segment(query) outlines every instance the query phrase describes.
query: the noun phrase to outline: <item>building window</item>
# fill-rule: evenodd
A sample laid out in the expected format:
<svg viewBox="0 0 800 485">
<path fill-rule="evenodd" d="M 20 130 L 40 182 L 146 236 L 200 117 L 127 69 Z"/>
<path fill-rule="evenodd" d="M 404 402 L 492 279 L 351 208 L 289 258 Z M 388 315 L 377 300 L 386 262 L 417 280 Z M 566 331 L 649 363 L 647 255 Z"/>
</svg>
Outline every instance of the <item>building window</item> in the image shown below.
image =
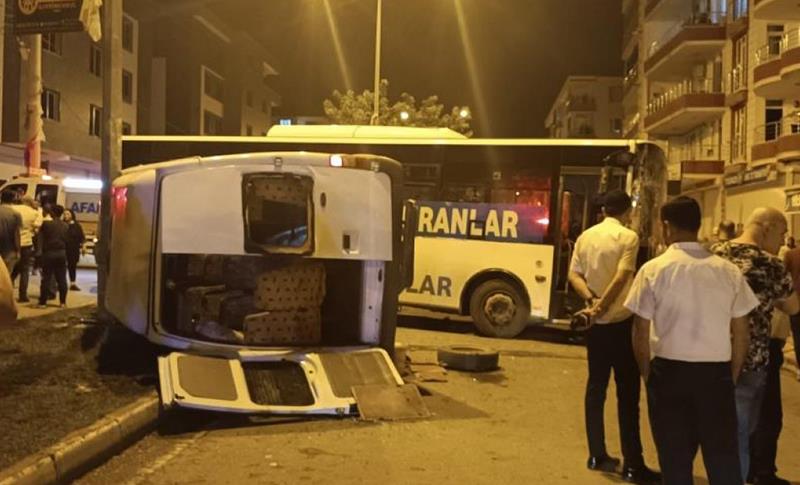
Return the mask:
<svg viewBox="0 0 800 485">
<path fill-rule="evenodd" d="M 610 128 L 612 133 L 617 135 L 621 135 L 622 134 L 623 126 L 623 122 L 621 118 L 614 118 L 610 120 Z"/>
<path fill-rule="evenodd" d="M 123 121 L 122 126 L 122 135 L 131 135 L 132 133 L 132 128 L 131 124 Z"/>
<path fill-rule="evenodd" d="M 203 130 L 203 135 L 218 135 L 222 134 L 222 118 L 208 111 L 204 111 Z"/>
<path fill-rule="evenodd" d="M 269 114 L 269 108 L 267 100 L 263 100 L 265 101 L 262 101 L 262 105 L 261 107 L 262 113 L 267 114 Z"/>
<path fill-rule="evenodd" d="M 42 35 L 42 50 L 45 51 L 60 55 L 62 54 L 62 33 L 46 33 Z"/>
<path fill-rule="evenodd" d="M 94 75 L 98 77 L 102 77 L 102 52 L 101 48 L 94 43 L 90 45 L 90 72 Z"/>
<path fill-rule="evenodd" d="M 248 136 L 252 136 L 253 134 L 253 129 L 251 125 L 247 125 L 246 128 L 246 135 Z"/>
<path fill-rule="evenodd" d="M 94 105 L 90 105 L 90 113 L 89 134 L 92 136 L 100 137 L 102 132 L 102 108 L 98 106 Z"/>
<path fill-rule="evenodd" d="M 42 94 L 41 103 L 42 101 L 43 118 L 56 121 L 60 121 L 60 93 L 56 91 L 44 88 Z"/>
<path fill-rule="evenodd" d="M 764 141 L 771 141 L 777 139 L 781 134 L 781 120 L 783 117 L 783 100 L 771 100 L 767 99 L 765 107 L 765 125 L 764 133 L 765 137 Z"/>
<path fill-rule="evenodd" d="M 122 25 L 122 48 L 128 52 L 134 53 L 134 24 L 132 19 L 124 15 Z"/>
<path fill-rule="evenodd" d="M 133 102 L 133 77 L 132 73 L 128 71 L 123 69 L 122 74 L 122 98 L 125 103 L 130 104 Z"/>
<path fill-rule="evenodd" d="M 732 143 L 731 152 L 733 161 L 740 161 L 746 159 L 746 146 L 747 142 L 746 135 L 747 124 L 746 115 L 746 105 L 743 105 L 733 110 L 732 115 Z"/>
<path fill-rule="evenodd" d="M 780 55 L 781 51 L 781 45 L 784 32 L 784 25 L 776 25 L 772 24 L 767 26 L 767 34 L 769 50 L 769 54 L 774 56 L 776 55 Z"/>
<path fill-rule="evenodd" d="M 246 102 L 247 106 L 252 108 L 254 105 L 253 95 L 252 91 L 247 91 L 246 94 Z"/>
<path fill-rule="evenodd" d="M 204 68 L 204 94 L 222 103 L 224 95 L 224 79 L 220 76 L 216 74 L 208 68 Z"/>
</svg>

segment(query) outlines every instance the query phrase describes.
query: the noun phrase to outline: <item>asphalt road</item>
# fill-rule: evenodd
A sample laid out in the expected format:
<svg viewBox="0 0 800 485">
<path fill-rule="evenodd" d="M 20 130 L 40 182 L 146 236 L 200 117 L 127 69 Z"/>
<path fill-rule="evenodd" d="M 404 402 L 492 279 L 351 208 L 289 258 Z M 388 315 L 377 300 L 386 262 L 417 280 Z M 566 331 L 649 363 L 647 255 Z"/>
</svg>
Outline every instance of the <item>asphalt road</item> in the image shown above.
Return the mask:
<svg viewBox="0 0 800 485">
<path fill-rule="evenodd" d="M 474 336 L 463 326 L 452 324 L 440 326 L 440 331 L 403 328 L 398 331 L 398 341 L 411 346 L 413 361 L 433 361 L 433 347 L 454 344 L 491 346 L 501 351 L 501 371 L 486 374 L 448 373 L 448 382 L 423 384 L 425 402 L 434 415 L 430 419 L 377 424 L 348 419 L 264 419 L 200 415 L 161 428 L 79 481 L 83 484 L 129 483 L 173 484 L 178 483 L 344 484 L 348 483 L 449 484 L 543 483 L 599 484 L 620 482 L 619 478 L 585 470 L 587 456 L 583 420 L 583 396 L 586 374 L 585 348 L 560 342 L 557 333 L 528 332 L 522 340 L 495 340 Z M 800 384 L 788 373 L 784 373 L 784 430 L 781 438 L 778 464 L 781 475 L 800 484 Z M 607 439 L 610 453 L 620 456 L 612 383 L 607 404 Z M 642 402 L 643 439 L 647 464 L 658 467 L 646 414 L 646 404 Z M 706 483 L 700 456 L 695 465 L 696 483 Z"/>
</svg>

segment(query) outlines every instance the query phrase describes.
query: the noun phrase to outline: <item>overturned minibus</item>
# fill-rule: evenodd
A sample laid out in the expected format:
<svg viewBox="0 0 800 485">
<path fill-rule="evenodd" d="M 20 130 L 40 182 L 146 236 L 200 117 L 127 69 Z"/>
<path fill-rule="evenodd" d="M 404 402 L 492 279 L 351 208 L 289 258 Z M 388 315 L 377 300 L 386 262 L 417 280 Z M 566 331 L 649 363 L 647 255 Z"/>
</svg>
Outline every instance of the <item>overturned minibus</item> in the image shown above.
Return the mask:
<svg viewBox="0 0 800 485">
<path fill-rule="evenodd" d="M 131 330 L 176 351 L 159 359 L 160 391 L 163 406 L 247 413 L 346 415 L 356 412 L 353 386 L 377 384 L 398 385 L 403 383 L 390 358 L 394 343 L 398 295 L 411 275 L 403 267 L 413 268 L 413 245 L 403 246 L 402 170 L 398 162 L 382 156 L 283 152 L 189 158 L 128 168 L 113 182 L 109 271 L 105 303 L 111 314 Z"/>
</svg>

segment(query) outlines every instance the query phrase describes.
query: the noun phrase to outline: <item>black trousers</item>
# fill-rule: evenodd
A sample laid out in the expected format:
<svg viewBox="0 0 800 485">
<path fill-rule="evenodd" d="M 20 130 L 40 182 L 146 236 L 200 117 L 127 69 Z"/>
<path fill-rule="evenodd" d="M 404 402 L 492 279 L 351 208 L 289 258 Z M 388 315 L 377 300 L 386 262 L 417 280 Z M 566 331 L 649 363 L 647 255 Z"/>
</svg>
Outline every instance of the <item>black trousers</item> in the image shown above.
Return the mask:
<svg viewBox="0 0 800 485">
<path fill-rule="evenodd" d="M 42 275 L 41 279 L 39 303 L 41 305 L 46 304 L 49 290 L 49 283 L 54 277 L 58 286 L 60 304 L 65 304 L 66 302 L 68 288 L 66 278 L 66 259 L 63 254 L 57 255 L 52 255 L 44 254 L 42 258 Z"/>
<path fill-rule="evenodd" d="M 795 361 L 800 368 L 800 314 L 790 316 L 791 327 L 792 331 L 793 341 L 795 356 Z"/>
<path fill-rule="evenodd" d="M 34 250 L 33 246 L 21 247 L 20 258 L 15 266 L 11 275 L 12 281 L 14 281 L 19 274 L 20 279 L 19 290 L 19 295 L 20 299 L 26 299 L 30 276 L 30 271 L 34 255 Z"/>
<path fill-rule="evenodd" d="M 750 471 L 753 476 L 774 475 L 777 471 L 776 460 L 778 440 L 782 429 L 782 412 L 780 370 L 784 362 L 783 349 L 786 341 L 779 339 L 770 339 L 770 353 L 767 371 L 766 384 L 758 424 L 751 438 L 751 462 Z"/>
<path fill-rule="evenodd" d="M 706 363 L 686 362 L 656 358 L 652 361 L 650 374 L 647 384 L 648 403 L 651 426 L 657 449 L 664 485 L 689 485 L 693 483 L 692 465 L 699 446 L 702 450 L 703 458 L 710 485 L 739 485 L 743 483 L 739 462 L 737 432 L 737 421 L 733 382 L 730 363 Z"/>
<path fill-rule="evenodd" d="M 75 283 L 77 274 L 77 266 L 78 262 L 77 260 L 69 259 L 67 262 L 68 273 L 69 275 L 69 279 L 71 283 Z"/>
<path fill-rule="evenodd" d="M 619 425 L 623 456 L 627 466 L 637 467 L 643 465 L 639 418 L 640 378 L 632 347 L 632 318 L 622 322 L 609 324 L 596 324 L 588 330 L 586 339 L 588 355 L 589 376 L 585 396 L 585 419 L 590 455 L 599 457 L 607 454 L 605 443 L 604 408 L 610 375 L 613 368 L 617 395 Z"/>
</svg>

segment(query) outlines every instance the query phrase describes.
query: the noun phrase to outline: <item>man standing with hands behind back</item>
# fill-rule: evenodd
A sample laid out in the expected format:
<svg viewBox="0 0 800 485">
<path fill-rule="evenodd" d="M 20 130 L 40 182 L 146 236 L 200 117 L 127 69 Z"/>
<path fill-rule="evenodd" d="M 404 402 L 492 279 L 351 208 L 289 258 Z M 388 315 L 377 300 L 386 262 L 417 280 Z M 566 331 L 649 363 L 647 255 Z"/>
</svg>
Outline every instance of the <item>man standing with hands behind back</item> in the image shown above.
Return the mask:
<svg viewBox="0 0 800 485">
<path fill-rule="evenodd" d="M 619 426 L 624 460 L 622 475 L 626 481 L 637 483 L 650 483 L 658 481 L 661 476 L 646 467 L 642 454 L 639 420 L 640 383 L 631 343 L 632 313 L 623 306 L 635 271 L 639 242 L 637 234 L 623 225 L 629 221 L 632 206 L 630 197 L 624 192 L 617 190 L 606 193 L 603 206 L 604 221 L 588 229 L 577 239 L 569 273 L 570 284 L 586 302 L 594 322 L 586 334 L 589 374 L 585 398 L 585 417 L 590 456 L 587 465 L 589 469 L 608 472 L 616 471 L 619 460 L 608 455 L 605 444 L 604 407 L 608 382 L 613 368 L 617 392 Z"/>
<path fill-rule="evenodd" d="M 660 216 L 667 251 L 644 265 L 637 274 L 625 304 L 635 315 L 633 330 L 633 345 L 640 371 L 646 382 L 650 421 L 665 485 L 693 484 L 692 466 L 698 447 L 702 448 L 704 462 L 711 485 L 739 485 L 743 483 L 737 445 L 737 421 L 734 386 L 743 366 L 748 347 L 748 314 L 760 303 L 735 264 L 712 254 L 698 242 L 697 234 L 701 224 L 700 208 L 696 201 L 687 197 L 678 197 L 661 207 Z M 653 335 L 651 360 L 651 321 Z"/>
</svg>

